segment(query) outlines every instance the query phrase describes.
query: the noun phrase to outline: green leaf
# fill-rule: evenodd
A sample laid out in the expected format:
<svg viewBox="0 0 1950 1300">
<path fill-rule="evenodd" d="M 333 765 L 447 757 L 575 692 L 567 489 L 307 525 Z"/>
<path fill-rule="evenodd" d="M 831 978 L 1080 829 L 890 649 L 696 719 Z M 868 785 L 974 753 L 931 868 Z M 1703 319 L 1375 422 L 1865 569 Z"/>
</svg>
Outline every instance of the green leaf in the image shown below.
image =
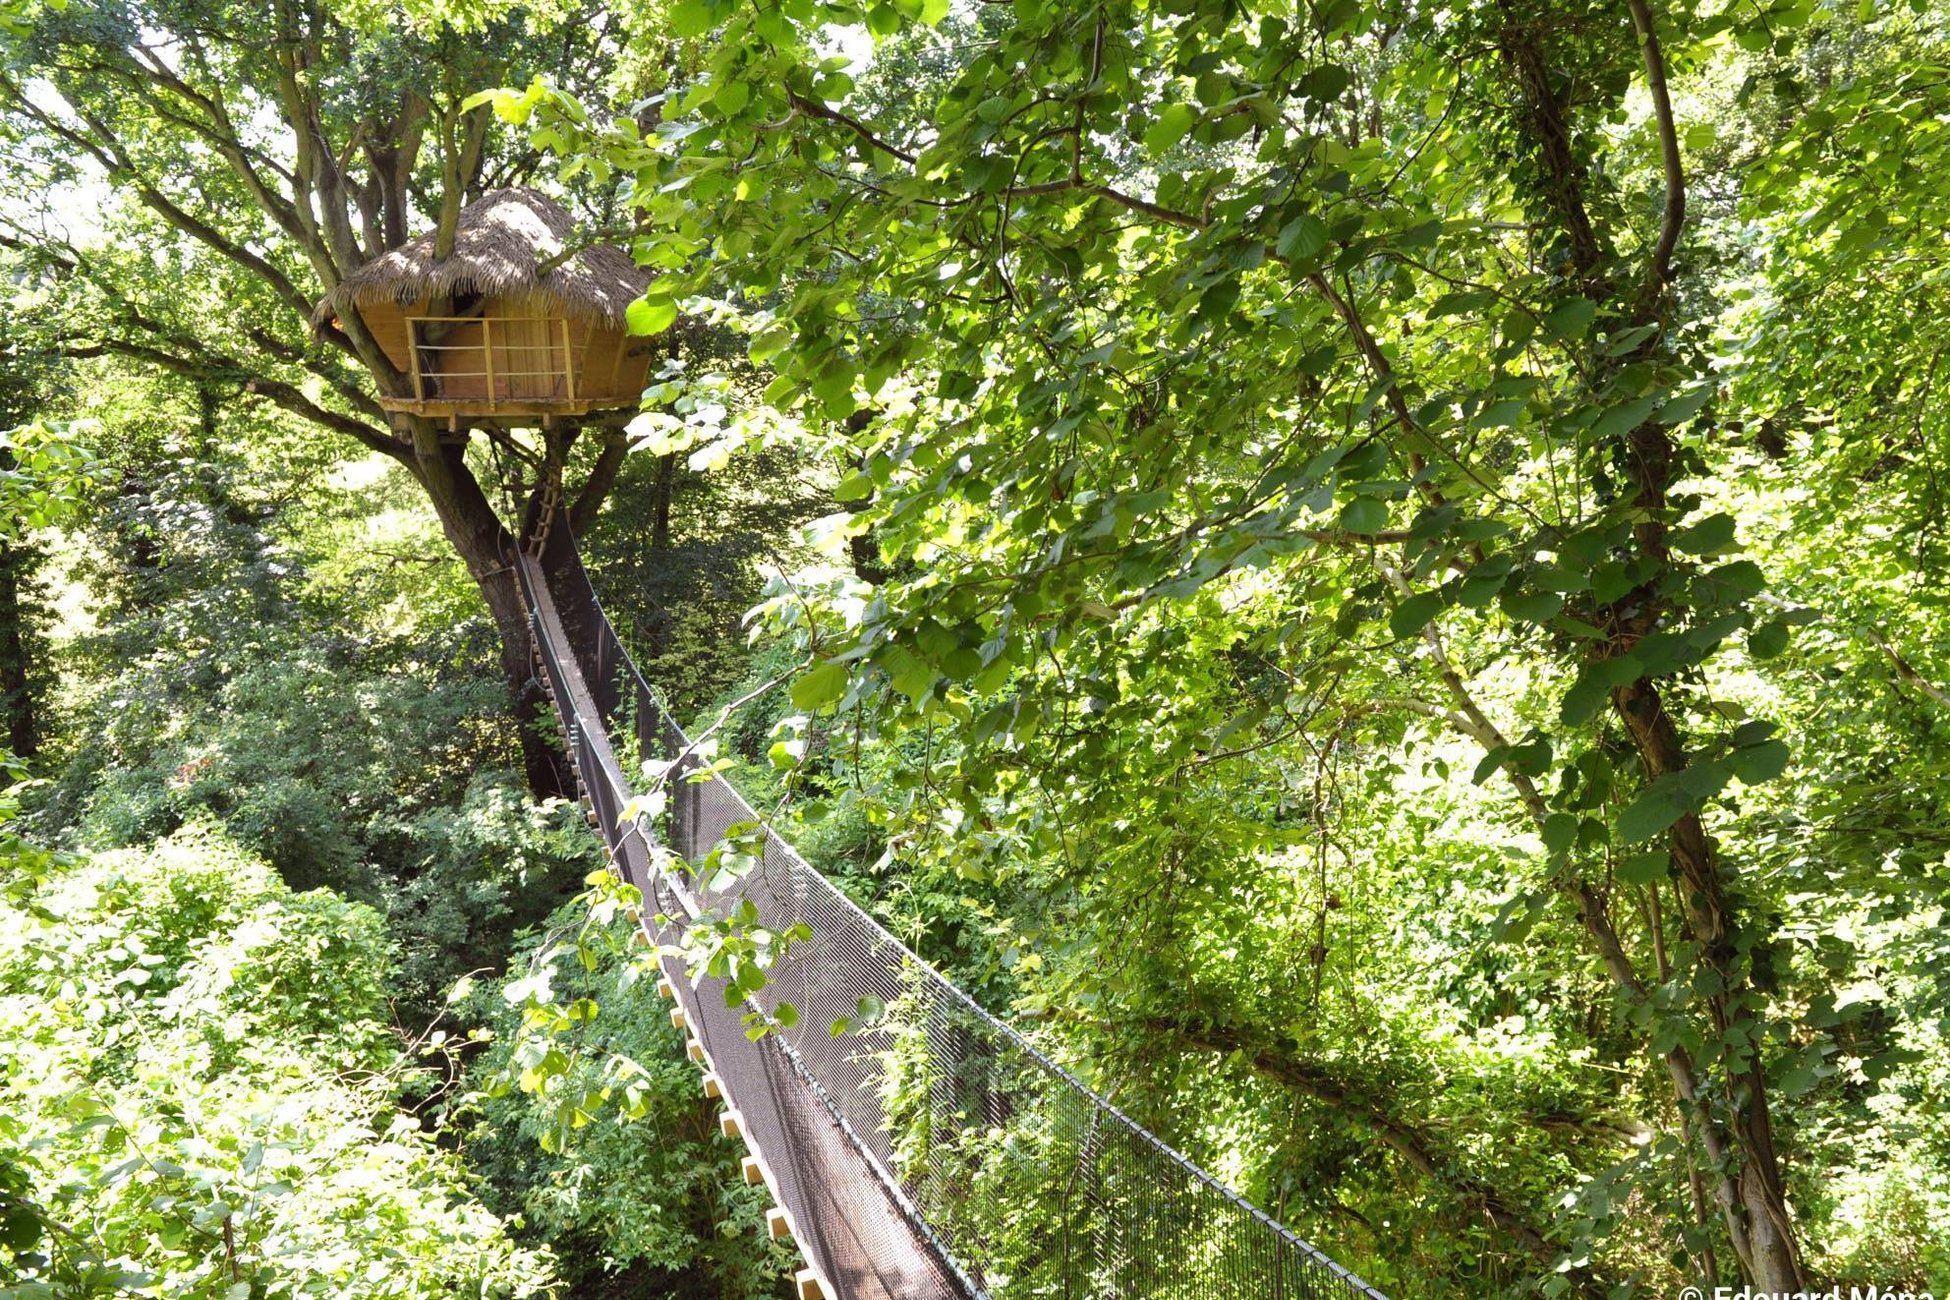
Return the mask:
<svg viewBox="0 0 1950 1300">
<path fill-rule="evenodd" d="M 731 79 L 718 84 L 712 100 L 712 106 L 726 116 L 733 115 L 741 111 L 750 100 L 751 92 L 749 83 L 741 79 Z"/>
<path fill-rule="evenodd" d="M 1619 813 L 1617 824 L 1619 835 L 1626 843 L 1644 842 L 1666 831 L 1686 813 L 1672 787 L 1655 783 L 1643 791 Z"/>
<path fill-rule="evenodd" d="M 1696 603 L 1703 608 L 1710 605 L 1727 607 L 1736 606 L 1762 591 L 1766 585 L 1765 573 L 1752 560 L 1735 560 L 1698 576 L 1693 585 Z"/>
<path fill-rule="evenodd" d="M 1493 571 L 1485 572 L 1479 569 L 1463 579 L 1457 592 L 1456 603 L 1465 608 L 1481 609 L 1493 602 L 1510 577 L 1509 571 L 1497 572 Z"/>
<path fill-rule="evenodd" d="M 1326 103 L 1338 100 L 1352 82 L 1352 75 L 1346 68 L 1333 64 L 1323 64 L 1312 69 L 1300 77 L 1295 85 L 1296 92 L 1319 102 Z"/>
<path fill-rule="evenodd" d="M 1659 423 L 1670 425 L 1681 423 L 1695 415 L 1715 395 L 1716 389 L 1712 383 L 1701 383 L 1668 399 L 1660 408 L 1655 418 Z"/>
<path fill-rule="evenodd" d="M 1663 849 L 1627 855 L 1619 860 L 1614 871 L 1615 877 L 1624 883 L 1643 886 L 1653 885 L 1662 880 L 1670 873 L 1670 854 Z"/>
<path fill-rule="evenodd" d="M 1470 420 L 1470 428 L 1501 428 L 1514 427 L 1526 412 L 1527 404 L 1522 398 L 1508 398 L 1487 405 Z"/>
<path fill-rule="evenodd" d="M 1688 554 L 1704 556 L 1723 550 L 1732 545 L 1735 535 L 1735 521 L 1730 514 L 1718 513 L 1670 533 L 1669 543 L 1673 549 Z"/>
<path fill-rule="evenodd" d="M 1749 651 L 1755 659 L 1766 660 L 1774 658 L 1784 652 L 1790 641 L 1790 630 L 1788 624 L 1779 619 L 1774 619 L 1753 630 L 1749 635 L 1747 643 Z"/>
<path fill-rule="evenodd" d="M 1190 104 L 1174 103 L 1164 107 L 1157 118 L 1144 133 L 1145 149 L 1154 156 L 1166 154 L 1181 141 L 1198 119 L 1198 110 Z"/>
<path fill-rule="evenodd" d="M 1590 328 L 1596 316 L 1596 304 L 1589 299 L 1575 298 L 1560 305 L 1546 315 L 1545 324 L 1550 333 L 1561 341 L 1570 342 L 1583 338 Z"/>
<path fill-rule="evenodd" d="M 846 665 L 828 660 L 816 664 L 798 677 L 792 684 L 790 693 L 793 704 L 799 709 L 810 712 L 839 700 L 845 691 L 849 676 Z"/>
<path fill-rule="evenodd" d="M 1276 249 L 1280 256 L 1291 261 L 1306 261 L 1315 257 L 1325 248 L 1328 237 L 1327 227 L 1321 219 L 1310 213 L 1303 213 L 1288 221 L 1282 228 L 1276 240 Z"/>
<path fill-rule="evenodd" d="M 1513 747 L 1506 745 L 1492 747 L 1479 762 L 1470 779 L 1473 785 L 1481 786 L 1510 760 Z"/>
<path fill-rule="evenodd" d="M 1900 1067 L 1923 1059 L 1923 1052 L 1899 1046 L 1890 1046 L 1878 1052 L 1865 1056 L 1862 1063 L 1862 1073 L 1870 1080 L 1879 1081 L 1894 1073 Z"/>
<path fill-rule="evenodd" d="M 1606 356 L 1618 356 L 1626 354 L 1637 348 L 1655 335 L 1659 329 L 1658 324 L 1645 324 L 1614 333 L 1607 337 L 1600 351 Z M 1656 403 L 1660 398 L 1648 399 Z"/>
<path fill-rule="evenodd" d="M 667 297 L 646 297 L 631 302 L 626 309 L 626 319 L 628 334 L 640 336 L 656 335 L 669 328 L 675 321 L 678 313 L 675 303 Z"/>
<path fill-rule="evenodd" d="M 1495 293 L 1483 290 L 1446 293 L 1430 307 L 1427 313 L 1431 319 L 1449 316 L 1474 316 L 1495 304 L 1497 300 Z"/>
<path fill-rule="evenodd" d="M 1506 765 L 1510 770 L 1533 778 L 1542 776 L 1550 764 L 1553 753 L 1553 743 L 1546 737 L 1538 737 L 1511 747 Z"/>
<path fill-rule="evenodd" d="M 1344 505 L 1339 516 L 1339 527 L 1346 532 L 1357 535 L 1370 536 L 1383 531 L 1388 523 L 1388 510 L 1384 501 L 1371 497 L 1355 497 Z"/>
<path fill-rule="evenodd" d="M 1541 892 L 1531 892 L 1518 895 L 1504 904 L 1492 922 L 1491 936 L 1497 943 L 1519 943 L 1528 935 L 1545 911 L 1548 895 Z"/>
<path fill-rule="evenodd" d="M 671 34 L 681 38 L 696 37 L 710 31 L 715 24 L 714 6 L 707 0 L 680 0 L 667 12 L 666 23 Z"/>
<path fill-rule="evenodd" d="M 856 372 L 851 364 L 835 359 L 829 361 L 810 386 L 830 418 L 843 418 L 856 407 L 852 392 Z"/>
<path fill-rule="evenodd" d="M 989 123 L 999 123 L 1009 115 L 1014 106 L 1014 99 L 1008 95 L 994 95 L 977 104 L 976 115 L 980 120 Z"/>
<path fill-rule="evenodd" d="M 1782 740 L 1767 740 L 1758 744 L 1735 749 L 1729 752 L 1725 761 L 1731 772 L 1747 785 L 1761 784 L 1776 779 L 1786 770 L 1790 757 L 1790 749 Z"/>
<path fill-rule="evenodd" d="M 783 324 L 769 325 L 751 337 L 751 344 L 746 350 L 754 366 L 761 366 L 792 346 L 792 327 Z"/>
<path fill-rule="evenodd" d="M 1444 606 L 1445 600 L 1440 592 L 1431 591 L 1413 594 L 1401 603 L 1391 614 L 1389 622 L 1392 633 L 1399 639 L 1405 639 L 1415 636 L 1434 619 Z"/>
<path fill-rule="evenodd" d="M 1662 399 L 1658 397 L 1646 397 L 1632 400 L 1610 408 L 1600 415 L 1591 425 L 1589 432 L 1594 438 L 1611 438 L 1621 436 L 1642 424 L 1659 405 Z"/>
<path fill-rule="evenodd" d="M 1568 726 L 1581 726 L 1597 715 L 1608 699 L 1611 687 L 1606 675 L 1593 665 L 1583 669 L 1574 685 L 1567 691 L 1560 704 L 1560 720 Z"/>
<path fill-rule="evenodd" d="M 1734 729 L 1730 737 L 1731 744 L 1736 747 L 1755 745 L 1773 736 L 1779 729 L 1775 723 L 1763 720 L 1750 720 L 1742 723 Z"/>
<path fill-rule="evenodd" d="M 1563 594 L 1550 591 L 1541 591 L 1512 593 L 1506 591 L 1501 604 L 1507 615 L 1517 621 L 1543 624 L 1563 610 L 1564 604 Z"/>
</svg>

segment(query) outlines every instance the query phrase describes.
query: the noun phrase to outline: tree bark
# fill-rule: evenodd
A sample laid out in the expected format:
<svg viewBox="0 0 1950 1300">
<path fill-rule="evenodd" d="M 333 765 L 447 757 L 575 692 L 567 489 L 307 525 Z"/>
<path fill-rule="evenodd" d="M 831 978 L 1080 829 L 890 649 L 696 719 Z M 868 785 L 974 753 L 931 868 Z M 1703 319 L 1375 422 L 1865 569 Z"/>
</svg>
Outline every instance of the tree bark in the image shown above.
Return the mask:
<svg viewBox="0 0 1950 1300">
<path fill-rule="evenodd" d="M 513 564 L 519 541 L 504 525 L 465 462 L 465 444 L 444 440 L 435 422 L 416 418 L 411 428 L 415 467 L 448 541 L 463 560 L 489 608 L 501 641 L 501 665 L 521 743 L 525 775 L 531 792 L 540 797 L 574 797 L 574 780 L 547 724 L 546 703 L 532 668 L 530 631 Z"/>
<path fill-rule="evenodd" d="M 1738 907 L 1728 887 L 1728 873 L 1699 815 L 1687 814 L 1672 827 L 1667 841 L 1671 876 L 1679 891 L 1690 938 L 1698 944 L 1711 986 L 1698 1005 L 1722 1044 L 1723 1097 L 1702 1097 L 1692 1063 L 1676 1050 L 1665 1059 L 1681 1109 L 1697 1118 L 1700 1136 L 1715 1167 L 1716 1192 L 1732 1244 L 1749 1282 L 1783 1294 L 1805 1289 L 1805 1274 L 1793 1232 L 1771 1126 L 1753 984 L 1741 952 Z M 1537 162 L 1540 196 L 1556 216 L 1570 253 L 1570 279 L 1592 299 L 1618 296 L 1612 249 L 1591 218 L 1585 195 L 1587 174 L 1564 95 L 1550 72 L 1548 36 L 1513 12 L 1500 48 L 1522 91 L 1516 122 Z M 1655 16 L 1646 0 L 1626 0 L 1659 128 L 1665 189 L 1659 236 L 1624 308 L 1633 322 L 1654 323 L 1669 301 L 1673 259 L 1686 215 L 1685 181 Z M 1650 420 L 1623 436 L 1625 481 L 1634 509 L 1633 547 L 1667 574 L 1673 564 L 1666 537 L 1676 448 L 1664 426 Z M 1692 755 L 1657 682 L 1648 677 L 1612 690 L 1612 711 L 1634 744 L 1645 783 L 1689 767 Z M 1676 617 L 1672 602 L 1654 579 L 1598 612 L 1594 621 L 1612 632 L 1596 652 L 1602 657 L 1619 656 Z M 1601 906 L 1580 909 L 1587 928 L 1602 942 L 1608 925 Z M 1612 971 L 1629 996 L 1638 984 L 1628 962 Z M 1656 334 L 1619 365 L 1663 346 Z M 1724 1120 L 1709 1110 L 1716 1103 L 1724 1108 Z"/>
<path fill-rule="evenodd" d="M 1782 1293 L 1803 1290 L 1806 1280 L 1788 1212 L 1768 1106 L 1765 1072 L 1758 1045 L 1762 1035 L 1750 1005 L 1752 985 L 1737 947 L 1737 907 L 1728 895 L 1716 846 L 1697 815 L 1687 815 L 1670 831 L 1669 852 L 1691 939 L 1697 944 L 1716 991 L 1705 999 L 1713 1030 L 1725 1040 L 1747 1045 L 1727 1048 L 1726 1101 L 1732 1152 L 1708 1152 L 1719 1163 L 1731 1159 L 1734 1165 L 1721 1175 L 1732 1181 L 1732 1197 L 1721 1194 L 1733 1246 L 1754 1285 Z M 1614 690 L 1613 705 L 1639 752 L 1642 769 L 1648 780 L 1688 766 L 1687 750 L 1655 683 L 1645 679 Z M 1682 1096 L 1679 1104 L 1698 1108 L 1699 1098 Z M 1702 1127 L 1712 1135 L 1714 1120 L 1702 1115 Z"/>
<path fill-rule="evenodd" d="M 0 539 L 0 701 L 4 701 L 6 720 L 6 748 L 17 758 L 30 759 L 39 753 L 39 731 L 35 698 L 30 633 L 25 621 L 27 612 L 24 588 L 31 573 L 32 555 L 22 546 Z"/>
<path fill-rule="evenodd" d="M 670 549 L 670 530 L 676 458 L 674 453 L 666 453 L 658 458 L 653 510 L 651 548 L 661 556 Z"/>
</svg>

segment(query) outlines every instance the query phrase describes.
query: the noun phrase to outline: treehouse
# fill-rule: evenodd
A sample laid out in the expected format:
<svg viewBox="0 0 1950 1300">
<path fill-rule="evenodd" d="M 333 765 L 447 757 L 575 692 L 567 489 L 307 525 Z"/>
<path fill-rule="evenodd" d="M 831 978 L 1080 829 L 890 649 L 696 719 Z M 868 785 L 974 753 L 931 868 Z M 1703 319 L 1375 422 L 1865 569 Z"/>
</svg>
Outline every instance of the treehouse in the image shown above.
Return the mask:
<svg viewBox="0 0 1950 1300">
<path fill-rule="evenodd" d="M 451 424 L 482 419 L 516 424 L 634 410 L 640 400 L 653 342 L 626 334 L 626 307 L 645 290 L 649 277 L 619 248 L 572 245 L 572 219 L 558 204 L 531 189 L 513 188 L 491 192 L 460 211 L 451 254 L 438 258 L 432 232 L 410 241 L 349 274 L 321 303 L 313 319 L 320 325 L 354 312 L 404 378 L 400 391 L 379 397 L 386 410 L 442 418 Z"/>
</svg>

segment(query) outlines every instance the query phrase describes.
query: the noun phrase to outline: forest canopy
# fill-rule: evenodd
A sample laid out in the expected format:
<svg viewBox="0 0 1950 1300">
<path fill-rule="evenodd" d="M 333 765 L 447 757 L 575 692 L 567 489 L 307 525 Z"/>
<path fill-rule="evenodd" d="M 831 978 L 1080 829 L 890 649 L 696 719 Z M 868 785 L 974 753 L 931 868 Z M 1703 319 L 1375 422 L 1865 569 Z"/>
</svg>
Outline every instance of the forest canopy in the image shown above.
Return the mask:
<svg viewBox="0 0 1950 1300">
<path fill-rule="evenodd" d="M 558 498 L 630 649 L 772 823 L 903 940 L 1135 1117 L 1391 1296 L 1666 1296 L 1686 1286 L 1950 1292 L 1949 635 L 1939 306 L 1950 208 L 1950 13 L 1937 4 L 1516 0 L 1471 4 L 647 0 L 622 7 L 67 2 L 1 9 L 0 664 L 11 753 L 0 993 L 17 1007 L 0 1062 L 0 1295 L 304 1289 L 322 1241 L 405 1296 L 449 1288 L 655 1296 L 776 1294 L 786 1269 L 624 940 L 574 897 L 600 863 L 532 673 L 526 616 L 505 557 Z M 656 355 L 634 420 L 463 431 L 399 410 L 412 385 L 359 313 L 315 310 L 353 272 L 424 232 L 449 252 L 464 205 L 510 185 L 540 189 L 654 275 L 629 320 Z M 303 1179 L 266 1201 L 212 1154 L 194 1194 L 135 1191 L 89 1095 L 149 1117 L 146 1141 L 183 1141 L 115 1051 L 148 1033 L 243 1160 L 275 1102 L 281 1159 L 299 1168 L 354 1150 L 419 1246 L 382 1257 Z M 231 1013 L 223 990 L 306 942 L 302 984 L 331 1007 Z M 182 895 L 212 871 L 235 884 L 206 910 L 158 911 L 129 939 L 126 891 Z"/>
</svg>

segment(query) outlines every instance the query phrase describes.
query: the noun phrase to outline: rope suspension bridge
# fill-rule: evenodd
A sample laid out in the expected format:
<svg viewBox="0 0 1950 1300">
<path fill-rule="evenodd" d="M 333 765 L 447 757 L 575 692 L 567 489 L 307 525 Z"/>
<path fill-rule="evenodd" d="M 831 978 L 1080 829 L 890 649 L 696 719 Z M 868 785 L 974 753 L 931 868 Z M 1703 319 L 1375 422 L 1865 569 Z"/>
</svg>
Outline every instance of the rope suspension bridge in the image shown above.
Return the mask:
<svg viewBox="0 0 1950 1300">
<path fill-rule="evenodd" d="M 537 674 L 553 701 L 584 796 L 616 871 L 643 894 L 642 919 L 691 1058 L 703 1068 L 705 1093 L 723 1100 L 722 1131 L 748 1145 L 743 1177 L 774 1196 L 769 1232 L 794 1243 L 808 1264 L 795 1281 L 801 1300 L 1385 1300 L 1382 1294 L 1231 1191 L 1087 1087 L 912 953 L 767 828 L 757 867 L 738 879 L 704 885 L 684 872 L 662 869 L 661 844 L 685 862 L 700 863 L 727 834 L 760 834 L 761 818 L 725 780 L 705 774 L 687 739 L 632 662 L 605 615 L 551 496 L 515 565 L 529 614 Z M 774 932 L 800 924 L 812 934 L 776 961 L 768 985 L 745 1005 L 728 1005 L 721 978 L 692 979 L 673 948 L 690 922 L 748 903 Z M 625 811 L 633 793 L 622 755 L 674 760 L 666 827 Z M 885 1009 L 869 1028 L 835 1035 L 829 1027 L 867 1005 Z M 753 1012 L 769 1030 L 756 1040 L 746 1033 Z"/>
</svg>

